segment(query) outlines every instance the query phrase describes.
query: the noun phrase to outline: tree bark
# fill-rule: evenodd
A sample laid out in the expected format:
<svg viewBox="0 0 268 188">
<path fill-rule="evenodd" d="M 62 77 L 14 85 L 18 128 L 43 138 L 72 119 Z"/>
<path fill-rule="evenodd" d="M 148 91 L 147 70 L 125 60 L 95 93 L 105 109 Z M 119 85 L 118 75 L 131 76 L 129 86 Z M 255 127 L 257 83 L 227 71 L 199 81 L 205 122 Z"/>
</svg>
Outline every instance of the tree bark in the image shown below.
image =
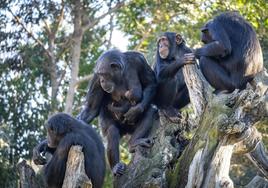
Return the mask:
<svg viewBox="0 0 268 188">
<path fill-rule="evenodd" d="M 73 1 L 74 5 L 73 16 L 74 14 L 73 24 L 74 22 L 74 29 L 72 37 L 73 44 L 71 48 L 71 77 L 69 83 L 68 91 L 66 99 L 64 112 L 71 114 L 72 112 L 72 108 L 75 94 L 76 86 L 84 80 L 84 79 L 88 80 L 92 77 L 91 76 L 87 76 L 79 80 L 78 76 L 79 72 L 79 67 L 81 52 L 81 45 L 84 33 L 89 29 L 93 28 L 97 23 L 106 16 L 110 14 L 111 14 L 124 5 L 124 3 L 117 3 L 114 7 L 110 7 L 109 10 L 100 16 L 96 18 L 95 18 L 93 22 L 88 17 L 85 10 L 83 10 L 83 6 L 82 6 L 80 1 Z"/>
<path fill-rule="evenodd" d="M 259 74 L 255 79 L 256 87 L 254 88 L 249 84 L 245 90 L 240 92 L 236 91 L 230 94 L 224 94 L 212 95 L 212 91 L 195 65 L 187 65 L 182 68 L 194 111 L 194 115 L 190 114 L 184 114 L 180 124 L 171 123 L 161 115 L 154 123 L 154 128 L 150 136 L 156 137 L 154 146 L 150 149 L 139 148 L 137 152 L 133 155 L 131 163 L 129 164 L 125 174 L 114 180 L 115 187 L 146 187 L 195 188 L 233 187 L 233 183 L 229 176 L 230 162 L 233 153 L 240 154 L 245 154 L 251 157 L 255 161 L 256 165 L 264 175 L 266 175 L 268 162 L 264 148 L 261 141 L 261 134 L 256 130 L 255 125 L 260 123 L 267 127 L 268 109 L 268 77 L 266 71 Z M 181 139 L 183 131 L 194 128 L 197 127 L 190 142 L 182 152 L 182 144 Z"/>
<path fill-rule="evenodd" d="M 82 151 L 82 147 L 80 146 L 72 146 L 70 150 L 68 155 L 68 159 L 66 168 L 64 181 L 62 187 L 67 188 L 75 188 L 79 187 L 84 188 L 92 188 L 92 186 L 91 182 L 85 172 L 85 168 L 84 155 Z"/>
<path fill-rule="evenodd" d="M 68 91 L 66 99 L 65 108 L 64 112 L 71 114 L 74 97 L 75 92 L 76 82 L 78 78 L 79 69 L 79 65 L 81 52 L 81 47 L 82 39 L 84 32 L 82 28 L 82 11 L 81 2 L 79 1 L 75 1 L 73 13 L 74 17 L 73 21 L 74 25 L 73 37 L 72 38 L 73 43 L 71 51 L 71 78 L 70 78 Z"/>
<path fill-rule="evenodd" d="M 19 188 L 39 188 L 39 187 L 36 180 L 36 175 L 33 169 L 27 164 L 25 160 L 23 160 L 23 161 L 17 164 L 17 168 L 19 175 Z"/>
<path fill-rule="evenodd" d="M 84 155 L 82 151 L 82 147 L 80 146 L 72 146 L 69 151 L 66 167 L 65 175 L 62 187 L 65 188 L 75 188 L 79 187 L 84 188 L 92 188 L 92 184 L 85 171 L 85 164 Z M 40 188 L 45 186 L 37 184 L 38 181 L 35 173 L 31 166 L 28 165 L 24 159 L 23 161 L 18 164 L 17 167 L 20 179 L 19 186 L 21 188 Z"/>
</svg>

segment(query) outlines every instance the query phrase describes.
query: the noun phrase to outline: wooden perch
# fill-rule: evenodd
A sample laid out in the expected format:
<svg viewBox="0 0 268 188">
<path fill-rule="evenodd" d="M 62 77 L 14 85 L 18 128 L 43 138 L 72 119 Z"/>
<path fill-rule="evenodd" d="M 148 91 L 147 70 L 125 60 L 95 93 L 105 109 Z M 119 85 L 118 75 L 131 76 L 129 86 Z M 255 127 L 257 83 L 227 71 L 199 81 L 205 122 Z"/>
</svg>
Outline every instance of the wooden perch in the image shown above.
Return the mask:
<svg viewBox="0 0 268 188">
<path fill-rule="evenodd" d="M 144 187 L 197 188 L 234 187 L 232 180 L 229 176 L 229 172 L 232 154 L 235 153 L 240 155 L 245 154 L 249 156 L 254 162 L 263 175 L 267 177 L 268 167 L 268 159 L 264 148 L 261 141 L 261 135 L 255 127 L 258 123 L 267 127 L 268 109 L 268 76 L 265 71 L 260 74 L 254 79 L 255 87 L 252 87 L 249 83 L 246 89 L 240 92 L 237 90 L 230 94 L 223 94 L 213 95 L 208 83 L 205 80 L 196 65 L 187 65 L 183 67 L 183 72 L 188 89 L 195 115 L 193 119 L 184 117 L 179 125 L 170 122 L 164 117 L 160 116 L 160 122 L 159 119 L 154 122 L 154 129 L 149 136 L 156 137 L 154 146 L 150 149 L 140 149 L 134 154 L 131 162 L 128 166 L 125 174 L 120 177 L 115 178 L 115 187 L 121 188 L 134 187 Z M 197 124 L 197 128 L 190 142 L 181 154 L 181 143 L 178 138 L 180 135 L 180 131 L 188 127 L 196 127 Z M 259 179 L 255 179 L 251 185 L 259 180 L 265 182 Z"/>
<path fill-rule="evenodd" d="M 268 188 L 268 181 L 263 178 L 259 176 L 255 176 L 248 185 L 245 186 L 245 188 Z"/>
<path fill-rule="evenodd" d="M 37 188 L 39 187 L 36 182 L 36 175 L 34 171 L 31 166 L 30 167 L 24 159 L 23 161 L 17 164 L 17 168 L 19 175 L 19 187 L 22 188 Z"/>
<path fill-rule="evenodd" d="M 82 151 L 82 147 L 80 146 L 72 146 L 69 152 L 64 181 L 62 187 L 67 188 L 75 188 L 79 187 L 84 188 L 92 188 L 92 186 L 91 182 L 85 172 L 84 157 L 84 155 Z"/>
<path fill-rule="evenodd" d="M 65 175 L 62 187 L 65 188 L 78 188 L 76 187 L 85 188 L 92 188 L 92 184 L 85 172 L 84 157 L 81 146 L 72 146 L 70 149 L 67 162 L 66 167 Z M 37 184 L 37 178 L 35 173 L 31 166 L 28 165 L 24 159 L 23 161 L 18 164 L 17 167 L 20 179 L 20 188 L 40 188 L 44 186 L 42 186 Z"/>
</svg>

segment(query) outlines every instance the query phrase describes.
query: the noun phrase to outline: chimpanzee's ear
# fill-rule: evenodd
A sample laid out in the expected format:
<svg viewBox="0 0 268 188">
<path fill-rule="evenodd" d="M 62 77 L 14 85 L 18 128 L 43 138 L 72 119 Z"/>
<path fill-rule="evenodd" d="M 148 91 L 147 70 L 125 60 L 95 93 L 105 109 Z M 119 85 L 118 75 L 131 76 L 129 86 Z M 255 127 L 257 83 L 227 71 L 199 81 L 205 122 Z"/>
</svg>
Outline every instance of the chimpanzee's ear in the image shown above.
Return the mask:
<svg viewBox="0 0 268 188">
<path fill-rule="evenodd" d="M 157 40 L 157 44 L 159 44 L 159 42 L 161 38 L 162 37 L 158 37 Z"/>
<path fill-rule="evenodd" d="M 110 65 L 112 69 L 116 70 L 120 70 L 121 68 L 120 64 L 115 62 L 111 62 Z"/>
<path fill-rule="evenodd" d="M 176 36 L 176 44 L 178 45 L 182 43 L 183 41 L 183 39 L 181 35 L 177 33 Z"/>
</svg>

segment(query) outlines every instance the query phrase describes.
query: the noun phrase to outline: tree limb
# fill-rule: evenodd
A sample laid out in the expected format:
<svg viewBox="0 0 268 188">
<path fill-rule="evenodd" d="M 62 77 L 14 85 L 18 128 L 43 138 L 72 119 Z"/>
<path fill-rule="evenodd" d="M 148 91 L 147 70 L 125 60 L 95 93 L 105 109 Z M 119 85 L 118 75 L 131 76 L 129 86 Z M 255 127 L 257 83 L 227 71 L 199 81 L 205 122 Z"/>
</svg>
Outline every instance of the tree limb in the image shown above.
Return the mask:
<svg viewBox="0 0 268 188">
<path fill-rule="evenodd" d="M 99 21 L 108 15 L 116 11 L 123 6 L 124 6 L 124 2 L 120 2 L 118 3 L 113 7 L 110 9 L 105 13 L 98 17 L 93 20 L 95 21 L 91 21 L 88 19 L 86 24 L 82 26 L 83 31 L 85 31 L 89 29 L 94 27 Z"/>
<path fill-rule="evenodd" d="M 78 79 L 76 82 L 76 85 L 78 85 L 82 83 L 83 82 L 91 80 L 93 76 L 93 74 L 89 74 L 91 75 L 88 75 Z"/>
<path fill-rule="evenodd" d="M 51 55 L 50 51 L 46 49 L 44 44 L 41 42 L 43 41 L 41 41 L 33 35 L 33 33 L 27 29 L 27 28 L 22 22 L 19 18 L 19 17 L 15 15 L 9 7 L 7 8 L 10 13 L 11 13 L 17 24 L 21 25 L 23 28 L 27 33 L 27 35 L 28 33 L 30 37 L 31 35 L 31 38 L 35 41 L 41 46 L 48 56 L 52 56 Z"/>
</svg>

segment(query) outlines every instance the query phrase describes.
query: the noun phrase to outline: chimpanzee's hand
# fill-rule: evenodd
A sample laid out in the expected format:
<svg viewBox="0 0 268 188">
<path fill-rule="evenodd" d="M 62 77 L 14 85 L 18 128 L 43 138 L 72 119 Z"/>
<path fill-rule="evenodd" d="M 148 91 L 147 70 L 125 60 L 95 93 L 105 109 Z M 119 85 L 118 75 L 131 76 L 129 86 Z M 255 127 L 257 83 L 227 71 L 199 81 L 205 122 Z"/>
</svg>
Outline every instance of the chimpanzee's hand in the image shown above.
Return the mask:
<svg viewBox="0 0 268 188">
<path fill-rule="evenodd" d="M 200 59 L 201 55 L 201 49 L 199 47 L 197 50 L 196 48 L 193 52 L 193 53 L 195 56 L 195 58 Z"/>
<path fill-rule="evenodd" d="M 134 122 L 136 119 L 144 110 L 143 106 L 140 103 L 130 108 L 124 115 L 125 121 L 130 122 Z"/>
<path fill-rule="evenodd" d="M 110 102 L 107 106 L 108 110 L 111 112 L 113 112 L 115 110 L 113 101 L 111 104 Z"/>
<path fill-rule="evenodd" d="M 121 176 L 124 172 L 126 168 L 126 165 L 123 163 L 120 162 L 118 163 L 113 167 L 112 172 L 114 176 Z"/>
<path fill-rule="evenodd" d="M 186 53 L 185 55 L 184 53 L 183 61 L 184 59 L 184 64 L 194 64 L 195 62 L 195 54 L 193 53 Z"/>
<path fill-rule="evenodd" d="M 42 155 L 42 153 L 45 153 L 47 145 L 47 143 L 48 142 L 44 141 L 38 145 L 35 148 L 34 146 L 33 152 L 33 156 L 32 158 L 33 160 L 36 165 L 42 165 L 46 164 L 47 161 L 46 160 Z"/>
</svg>

